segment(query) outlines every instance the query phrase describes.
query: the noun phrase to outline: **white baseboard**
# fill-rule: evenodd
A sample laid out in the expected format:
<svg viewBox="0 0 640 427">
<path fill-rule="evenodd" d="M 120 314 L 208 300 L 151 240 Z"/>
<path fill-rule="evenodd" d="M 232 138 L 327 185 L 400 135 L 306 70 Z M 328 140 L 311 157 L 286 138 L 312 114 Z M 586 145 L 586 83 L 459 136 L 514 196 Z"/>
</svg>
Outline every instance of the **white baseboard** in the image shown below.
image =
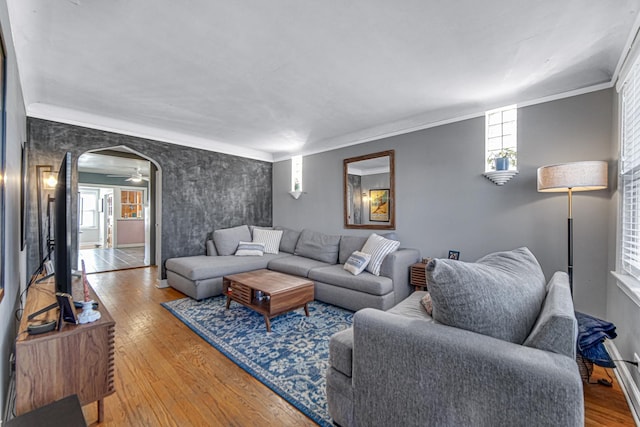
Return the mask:
<svg viewBox="0 0 640 427">
<path fill-rule="evenodd" d="M 162 289 L 170 287 L 169 286 L 167 282 L 167 279 L 163 279 L 159 281 L 157 285 L 156 283 L 156 288 Z"/>
<path fill-rule="evenodd" d="M 634 381 L 628 366 L 634 366 L 623 362 L 616 362 L 617 367 L 613 370 L 624 393 L 630 408 L 632 415 L 637 426 L 640 426 L 640 420 L 639 416 L 640 412 L 640 391 Z M 612 341 L 608 340 L 604 342 L 613 360 L 622 360 L 623 358 L 615 345 Z"/>
</svg>

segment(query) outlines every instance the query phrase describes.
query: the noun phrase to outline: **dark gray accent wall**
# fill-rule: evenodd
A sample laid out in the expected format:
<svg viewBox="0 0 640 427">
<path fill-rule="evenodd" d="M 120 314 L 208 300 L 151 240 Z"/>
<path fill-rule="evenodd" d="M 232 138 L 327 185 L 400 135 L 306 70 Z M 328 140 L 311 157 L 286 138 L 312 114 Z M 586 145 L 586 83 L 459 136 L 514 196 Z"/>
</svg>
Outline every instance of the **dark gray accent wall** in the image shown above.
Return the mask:
<svg viewBox="0 0 640 427">
<path fill-rule="evenodd" d="M 369 235 L 368 230 L 345 230 L 343 226 L 342 169 L 343 159 L 395 148 L 396 208 L 396 232 L 403 246 L 418 248 L 424 257 L 446 257 L 449 250 L 460 250 L 462 261 L 473 261 L 487 253 L 528 246 L 539 260 L 548 279 L 556 270 L 567 270 L 567 193 L 538 193 L 536 187 L 537 168 L 548 164 L 584 160 L 612 160 L 612 89 L 595 92 L 518 109 L 518 175 L 503 186 L 497 186 L 482 176 L 485 167 L 484 144 L 484 117 L 476 118 L 304 157 L 303 180 L 306 194 L 295 200 L 289 197 L 291 161 L 274 162 L 273 174 L 274 224 L 296 229 L 309 228 L 333 234 Z M 574 194 L 574 276 L 576 309 L 601 317 L 605 314 L 608 251 L 607 240 L 612 191 L 610 186 L 610 190 Z"/>
<path fill-rule="evenodd" d="M 73 157 L 73 175 L 74 189 L 77 190 L 77 158 L 86 151 L 118 146 L 126 146 L 156 162 L 162 173 L 162 249 L 161 264 L 164 271 L 164 261 L 172 257 L 205 254 L 205 239 L 214 230 L 243 224 L 272 225 L 272 167 L 271 163 L 98 130 L 33 118 L 29 118 L 27 124 L 28 139 L 30 147 L 29 156 L 30 177 L 35 177 L 35 167 L 39 164 L 51 165 L 57 169 L 65 152 L 70 151 Z M 29 200 L 28 271 L 33 271 L 39 264 L 37 252 L 38 247 L 35 179 L 30 179 Z M 77 234 L 77 212 L 71 217 L 74 225 L 73 235 Z M 77 242 L 74 242 L 73 254 L 75 259 L 77 255 Z M 74 190 L 74 205 L 77 197 Z"/>
</svg>

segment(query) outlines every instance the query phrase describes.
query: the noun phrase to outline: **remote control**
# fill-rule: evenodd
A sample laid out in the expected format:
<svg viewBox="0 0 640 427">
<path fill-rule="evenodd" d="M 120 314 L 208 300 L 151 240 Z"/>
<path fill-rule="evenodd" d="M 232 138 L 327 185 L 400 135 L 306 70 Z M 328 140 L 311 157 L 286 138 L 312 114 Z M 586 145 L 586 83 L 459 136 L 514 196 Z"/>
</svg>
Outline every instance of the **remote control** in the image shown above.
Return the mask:
<svg viewBox="0 0 640 427">
<path fill-rule="evenodd" d="M 57 322 L 55 320 L 50 322 L 34 325 L 28 325 L 27 330 L 28 334 L 31 335 L 35 335 L 44 333 L 49 332 L 54 330 Z"/>
</svg>

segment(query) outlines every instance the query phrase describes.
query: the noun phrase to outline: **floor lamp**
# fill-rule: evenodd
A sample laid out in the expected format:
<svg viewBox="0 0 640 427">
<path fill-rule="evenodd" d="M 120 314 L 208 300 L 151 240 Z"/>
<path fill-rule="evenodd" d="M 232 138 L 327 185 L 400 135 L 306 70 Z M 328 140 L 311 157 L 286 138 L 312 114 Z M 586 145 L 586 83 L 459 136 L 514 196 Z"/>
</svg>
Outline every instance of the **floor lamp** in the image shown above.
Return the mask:
<svg viewBox="0 0 640 427">
<path fill-rule="evenodd" d="M 538 168 L 537 173 L 537 188 L 539 192 L 568 192 L 568 272 L 571 295 L 573 295 L 573 235 L 572 202 L 572 193 L 580 191 L 589 191 L 606 189 L 608 185 L 607 161 L 582 161 L 569 163 L 551 165 Z"/>
</svg>

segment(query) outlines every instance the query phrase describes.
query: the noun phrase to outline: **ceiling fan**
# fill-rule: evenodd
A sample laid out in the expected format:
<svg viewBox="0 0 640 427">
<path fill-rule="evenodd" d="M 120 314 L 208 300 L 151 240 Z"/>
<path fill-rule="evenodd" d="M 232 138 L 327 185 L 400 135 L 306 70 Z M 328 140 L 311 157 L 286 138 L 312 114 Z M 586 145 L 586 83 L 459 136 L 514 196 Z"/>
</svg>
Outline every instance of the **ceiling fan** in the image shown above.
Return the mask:
<svg viewBox="0 0 640 427">
<path fill-rule="evenodd" d="M 125 181 L 137 183 L 144 181 L 149 181 L 149 177 L 142 174 L 140 168 L 135 168 L 135 171 L 128 175 L 106 175 L 109 177 L 117 177 L 128 178 Z"/>
</svg>

